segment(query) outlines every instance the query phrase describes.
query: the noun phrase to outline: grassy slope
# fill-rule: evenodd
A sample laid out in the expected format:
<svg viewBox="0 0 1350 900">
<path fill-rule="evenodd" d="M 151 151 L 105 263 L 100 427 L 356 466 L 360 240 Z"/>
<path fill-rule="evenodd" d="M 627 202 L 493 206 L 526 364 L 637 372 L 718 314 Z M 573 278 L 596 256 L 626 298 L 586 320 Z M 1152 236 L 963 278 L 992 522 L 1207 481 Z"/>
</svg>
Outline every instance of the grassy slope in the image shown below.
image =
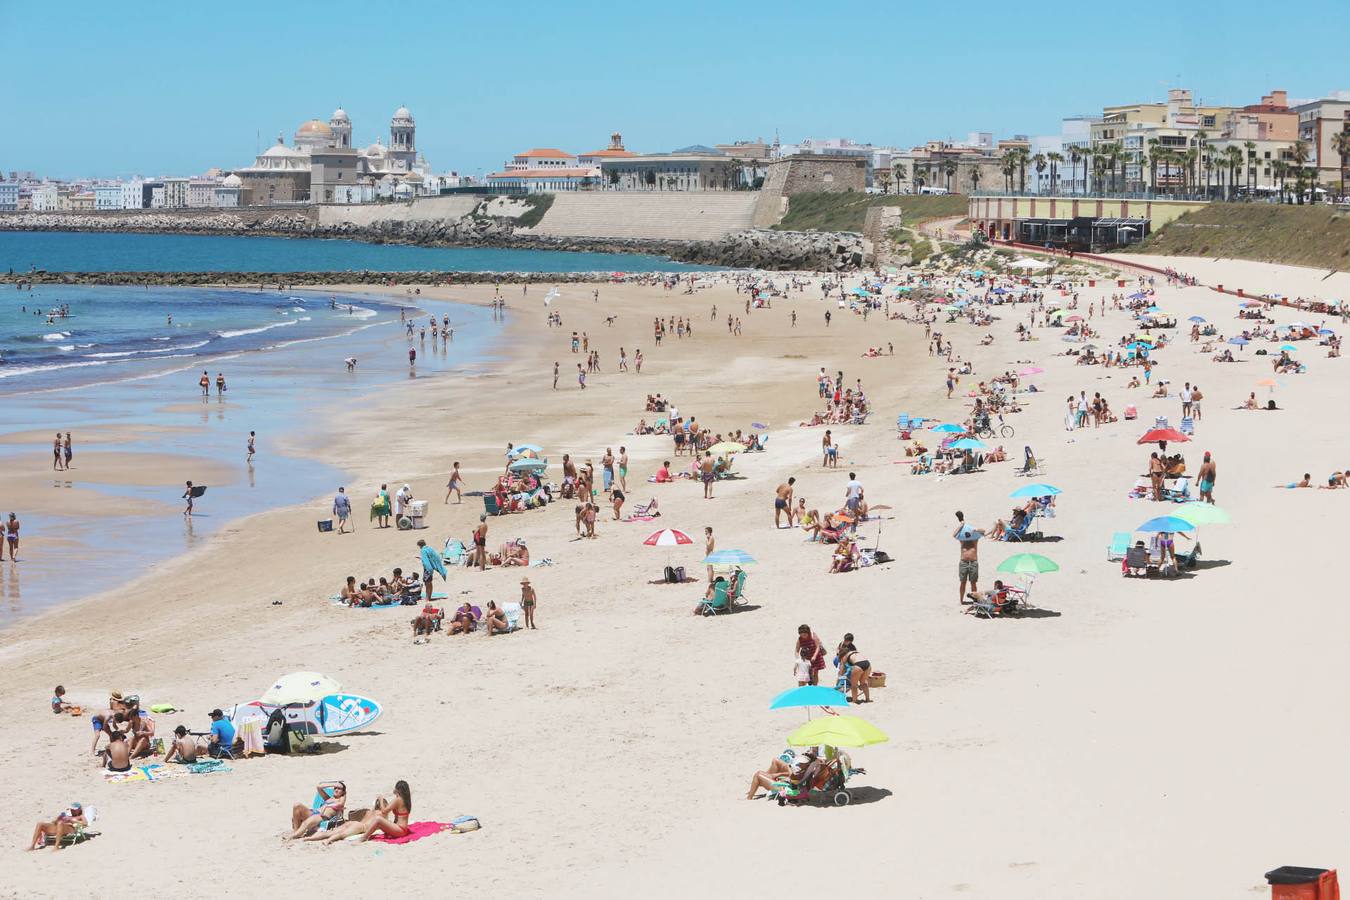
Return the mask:
<svg viewBox="0 0 1350 900">
<path fill-rule="evenodd" d="M 968 208 L 967 198 L 959 195 L 873 195 L 853 193 L 805 193 L 790 197 L 788 214 L 776 228 L 782 230 L 862 231 L 866 210 L 872 206 L 900 206 L 903 210 L 904 223 L 909 226 L 922 221 L 953 216 L 964 216 Z"/>
<path fill-rule="evenodd" d="M 1248 203 L 1215 203 L 1180 218 L 1149 237 L 1140 248 L 1141 252 L 1216 258 L 1234 258 L 1344 270 L 1350 269 L 1350 215 L 1336 213 L 1334 208 L 1325 205 L 1307 206 Z"/>
</svg>

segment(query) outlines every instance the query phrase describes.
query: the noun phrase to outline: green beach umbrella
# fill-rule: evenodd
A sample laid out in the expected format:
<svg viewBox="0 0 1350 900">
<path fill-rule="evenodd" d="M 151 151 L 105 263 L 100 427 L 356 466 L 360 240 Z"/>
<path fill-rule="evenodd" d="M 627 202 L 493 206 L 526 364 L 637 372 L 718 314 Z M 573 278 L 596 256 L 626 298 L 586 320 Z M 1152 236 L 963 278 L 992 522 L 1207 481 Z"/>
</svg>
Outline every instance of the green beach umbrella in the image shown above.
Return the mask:
<svg viewBox="0 0 1350 900">
<path fill-rule="evenodd" d="M 1228 513 L 1219 506 L 1201 501 L 1193 501 L 1179 505 L 1173 512 L 1173 515 L 1196 526 L 1218 524 L 1231 524 L 1231 519 Z"/>
<path fill-rule="evenodd" d="M 855 748 L 889 741 L 889 737 L 873 725 L 858 717 L 840 715 L 818 718 L 795 730 L 787 739 L 788 746 L 810 746 L 819 745 Z"/>
<path fill-rule="evenodd" d="M 1031 553 L 1020 553 L 1012 556 L 1005 560 L 997 567 L 997 571 L 1011 574 L 1030 575 L 1056 571 L 1060 569 L 1059 565 L 1043 555 Z"/>
</svg>

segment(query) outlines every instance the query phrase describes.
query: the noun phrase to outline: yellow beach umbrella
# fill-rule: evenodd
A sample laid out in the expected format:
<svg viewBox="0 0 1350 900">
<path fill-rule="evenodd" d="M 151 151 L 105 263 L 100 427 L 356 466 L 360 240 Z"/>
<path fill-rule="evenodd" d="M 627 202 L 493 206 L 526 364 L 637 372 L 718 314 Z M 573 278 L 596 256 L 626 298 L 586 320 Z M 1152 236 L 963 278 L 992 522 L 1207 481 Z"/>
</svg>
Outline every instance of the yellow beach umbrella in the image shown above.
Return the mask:
<svg viewBox="0 0 1350 900">
<path fill-rule="evenodd" d="M 746 449 L 744 445 L 739 443 L 724 441 L 707 448 L 716 455 L 731 454 L 742 452 Z"/>
<path fill-rule="evenodd" d="M 315 672 L 296 672 L 280 677 L 260 698 L 262 702 L 281 706 L 317 702 L 327 695 L 341 693 L 341 685 L 331 677 Z"/>
<path fill-rule="evenodd" d="M 863 719 L 853 716 L 824 716 L 799 727 L 787 739 L 788 746 L 811 746 L 818 745 L 855 748 L 889 741 L 888 736 Z"/>
</svg>

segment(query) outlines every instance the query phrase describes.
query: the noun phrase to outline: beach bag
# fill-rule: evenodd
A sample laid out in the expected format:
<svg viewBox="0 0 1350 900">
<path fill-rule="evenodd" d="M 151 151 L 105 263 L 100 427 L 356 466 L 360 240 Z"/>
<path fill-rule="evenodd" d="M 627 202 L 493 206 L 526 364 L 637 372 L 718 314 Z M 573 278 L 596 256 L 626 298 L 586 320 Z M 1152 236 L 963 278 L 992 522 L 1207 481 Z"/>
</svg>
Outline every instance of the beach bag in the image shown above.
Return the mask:
<svg viewBox="0 0 1350 900">
<path fill-rule="evenodd" d="M 683 583 L 686 579 L 686 569 L 682 566 L 675 568 L 675 583 Z"/>
<path fill-rule="evenodd" d="M 668 583 L 676 583 L 675 569 L 670 566 L 666 566 L 664 570 L 664 580 Z"/>
<path fill-rule="evenodd" d="M 333 519 L 317 520 L 317 527 L 319 532 L 322 533 L 332 532 L 333 528 Z"/>
<path fill-rule="evenodd" d="M 451 820 L 451 830 L 455 833 L 464 833 L 479 830 L 481 827 L 481 823 L 476 817 L 470 816 L 461 816 Z"/>
</svg>

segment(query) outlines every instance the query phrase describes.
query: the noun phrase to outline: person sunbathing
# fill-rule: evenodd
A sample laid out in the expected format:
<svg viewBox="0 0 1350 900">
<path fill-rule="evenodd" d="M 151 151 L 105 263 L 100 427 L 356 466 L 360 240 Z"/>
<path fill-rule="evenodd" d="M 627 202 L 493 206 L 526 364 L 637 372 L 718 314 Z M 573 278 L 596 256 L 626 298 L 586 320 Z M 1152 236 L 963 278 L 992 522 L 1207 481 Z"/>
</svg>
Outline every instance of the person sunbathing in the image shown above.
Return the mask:
<svg viewBox="0 0 1350 900">
<path fill-rule="evenodd" d="M 528 567 L 530 560 L 528 548 L 524 539 L 509 541 L 502 546 L 500 551 L 501 565 L 506 566 L 524 566 Z"/>
<path fill-rule="evenodd" d="M 447 633 L 451 635 L 458 634 L 467 634 L 476 630 L 477 621 L 474 615 L 472 605 L 466 601 L 456 612 L 452 619 Z"/>
<path fill-rule="evenodd" d="M 756 771 L 746 796 L 747 801 L 755 798 L 761 788 L 772 793 L 782 787 L 800 781 L 806 771 L 817 759 L 818 749 L 813 746 L 799 751 L 787 750 L 771 762 L 767 770 Z"/>
<path fill-rule="evenodd" d="M 723 576 L 717 576 L 714 580 L 709 583 L 702 601 L 693 608 L 692 614 L 697 615 L 702 613 L 706 605 L 712 605 L 720 586 L 725 592 L 727 589 L 727 579 Z"/>
<path fill-rule="evenodd" d="M 330 822 L 330 827 L 342 823 L 346 800 L 346 784 L 340 781 L 322 783 L 316 786 L 316 794 L 322 800 L 317 808 L 298 803 L 293 806 L 292 817 L 292 833 L 283 839 L 294 840 L 303 838 L 315 832 L 324 821 Z"/>
<path fill-rule="evenodd" d="M 1138 376 L 1132 376 L 1127 384 L 1127 388 L 1136 388 L 1140 387 L 1140 382 Z"/>
<path fill-rule="evenodd" d="M 77 802 L 72 804 L 67 809 L 63 810 L 50 822 L 40 822 L 36 825 L 27 850 L 41 850 L 49 838 L 53 843 L 53 851 L 59 851 L 62 847 L 63 838 L 74 833 L 80 828 L 88 824 L 82 805 Z"/>
<path fill-rule="evenodd" d="M 1312 488 L 1310 473 L 1304 473 L 1302 480 L 1293 483 L 1273 485 L 1274 487 L 1291 489 L 1300 488 Z"/>
<path fill-rule="evenodd" d="M 486 607 L 484 619 L 486 626 L 486 633 L 489 638 L 497 633 L 509 633 L 511 629 L 504 611 L 496 606 L 495 601 L 489 600 Z"/>
<path fill-rule="evenodd" d="M 1165 381 L 1159 383 L 1159 384 L 1152 395 L 1152 398 L 1165 398 L 1168 396 L 1168 392 L 1166 383 Z"/>
<path fill-rule="evenodd" d="M 848 539 L 839 539 L 828 573 L 834 574 L 848 572 L 854 568 L 857 560 L 856 544 Z"/>
<path fill-rule="evenodd" d="M 355 576 L 348 575 L 339 595 L 344 603 L 349 606 L 354 606 L 358 604 L 359 598 Z"/>
<path fill-rule="evenodd" d="M 362 842 L 367 841 L 377 832 L 391 838 L 403 837 L 409 834 L 409 825 L 412 806 L 410 789 L 406 781 L 399 780 L 394 787 L 394 799 L 389 802 L 384 796 L 377 797 L 373 809 L 359 821 L 349 821 L 336 828 L 310 836 L 304 840 L 332 843 L 359 835 Z"/>
<path fill-rule="evenodd" d="M 180 762 L 184 764 L 194 764 L 197 760 L 198 745 L 195 740 L 189 735 L 185 726 L 179 724 L 174 731 L 174 737 L 164 758 L 164 763 Z"/>
<path fill-rule="evenodd" d="M 922 456 L 930 451 L 919 439 L 915 439 L 910 446 L 906 446 L 906 456 L 913 457 Z"/>
<path fill-rule="evenodd" d="M 1255 396 L 1255 392 L 1250 392 L 1249 397 L 1243 404 L 1242 408 L 1248 410 L 1255 410 L 1259 408 L 1259 404 Z"/>
<path fill-rule="evenodd" d="M 985 461 L 989 463 L 1006 461 L 1006 454 L 1003 447 L 1000 445 L 988 454 L 985 456 Z"/>
</svg>

